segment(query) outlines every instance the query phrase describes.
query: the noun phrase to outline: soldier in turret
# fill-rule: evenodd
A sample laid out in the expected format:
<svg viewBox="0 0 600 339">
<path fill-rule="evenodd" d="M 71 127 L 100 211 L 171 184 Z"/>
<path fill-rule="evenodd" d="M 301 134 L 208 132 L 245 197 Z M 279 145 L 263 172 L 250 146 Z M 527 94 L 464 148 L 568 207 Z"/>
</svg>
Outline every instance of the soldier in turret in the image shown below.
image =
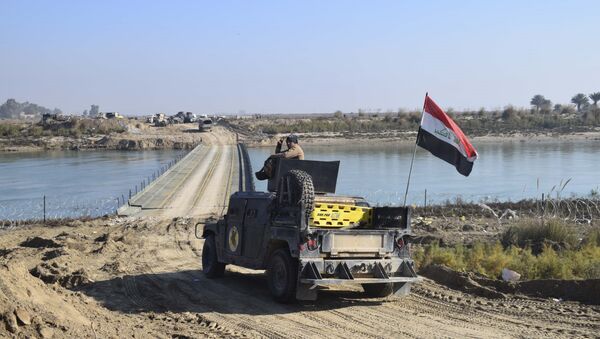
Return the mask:
<svg viewBox="0 0 600 339">
<path fill-rule="evenodd" d="M 285 138 L 287 148 L 285 151 L 281 151 L 281 149 L 283 144 L 284 138 L 281 138 L 278 142 L 275 150 L 275 154 L 272 154 L 265 162 L 263 168 L 259 171 L 254 174 L 258 180 L 265 180 L 271 178 L 274 169 L 275 163 L 274 158 L 280 158 L 291 159 L 304 160 L 304 153 L 302 149 L 298 143 L 298 136 L 291 134 Z"/>
<path fill-rule="evenodd" d="M 284 139 L 282 137 L 278 142 L 275 150 L 275 154 L 271 155 L 271 158 L 278 158 L 293 159 L 304 160 L 304 154 L 303 150 L 298 143 L 298 138 L 295 134 L 291 134 L 285 138 L 287 148 L 288 149 L 282 152 L 281 150 Z"/>
</svg>

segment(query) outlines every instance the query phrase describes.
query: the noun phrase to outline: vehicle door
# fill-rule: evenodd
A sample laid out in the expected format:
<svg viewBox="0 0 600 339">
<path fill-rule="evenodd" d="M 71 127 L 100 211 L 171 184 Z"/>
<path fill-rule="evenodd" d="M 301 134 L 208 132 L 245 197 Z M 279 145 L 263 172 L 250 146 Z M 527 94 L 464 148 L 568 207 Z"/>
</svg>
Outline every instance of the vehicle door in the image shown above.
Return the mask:
<svg viewBox="0 0 600 339">
<path fill-rule="evenodd" d="M 240 256 L 242 252 L 241 253 L 242 228 L 244 220 L 244 215 L 247 202 L 247 199 L 231 199 L 227 215 L 227 226 L 222 238 L 226 255 Z"/>
<path fill-rule="evenodd" d="M 243 246 L 242 249 L 243 256 L 249 258 L 257 258 L 262 248 L 267 224 L 269 220 L 268 213 L 268 206 L 271 200 L 261 199 L 249 199 L 246 206 L 246 210 L 244 220 L 244 225 L 242 241 Z"/>
</svg>

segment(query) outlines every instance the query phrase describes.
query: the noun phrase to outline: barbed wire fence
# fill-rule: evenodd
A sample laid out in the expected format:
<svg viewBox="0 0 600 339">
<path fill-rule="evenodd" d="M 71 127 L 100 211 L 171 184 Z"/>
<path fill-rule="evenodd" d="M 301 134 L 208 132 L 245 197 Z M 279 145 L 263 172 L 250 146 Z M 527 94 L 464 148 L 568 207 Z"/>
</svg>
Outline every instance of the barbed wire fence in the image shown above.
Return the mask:
<svg viewBox="0 0 600 339">
<path fill-rule="evenodd" d="M 125 192 L 115 197 L 117 204 L 114 210 L 115 214 L 119 207 L 123 206 L 128 204 L 131 198 L 139 193 L 143 192 L 151 183 L 155 181 L 161 176 L 175 165 L 194 149 L 197 145 L 191 149 L 188 149 L 185 153 L 179 154 L 172 160 L 162 166 L 151 174 L 144 178 L 140 183 L 135 185 Z"/>
<path fill-rule="evenodd" d="M 38 198 L 20 199 L 8 199 L 0 200 L 0 229 L 8 229 L 36 222 L 44 222 L 52 220 L 83 218 L 94 218 L 116 214 L 118 208 L 128 203 L 130 198 L 146 189 L 150 184 L 170 169 L 188 154 L 192 150 L 187 150 L 187 152 L 179 154 L 172 160 L 162 166 L 150 175 L 146 177 L 139 183 L 117 195 L 105 198 L 89 199 L 79 196 L 42 195 Z"/>
<path fill-rule="evenodd" d="M 95 218 L 114 213 L 118 201 L 114 198 L 90 199 L 84 199 L 80 197 L 75 197 L 67 198 L 63 196 L 43 196 L 39 198 L 27 199 L 6 200 L 0 201 L 0 228 L 10 228 L 32 222 L 44 222 L 48 220 L 82 218 Z"/>
<path fill-rule="evenodd" d="M 560 193 L 553 192 L 543 193 L 531 198 L 525 198 L 514 201 L 491 197 L 484 194 L 465 196 L 449 193 L 432 192 L 426 189 L 421 192 L 412 192 L 412 199 L 409 205 L 414 208 L 416 214 L 424 216 L 459 216 L 463 215 L 476 216 L 492 216 L 499 219 L 507 219 L 516 215 L 543 218 L 558 218 L 579 223 L 590 223 L 600 218 L 600 195 L 562 197 Z M 365 192 L 361 190 L 346 190 L 343 194 L 362 197 L 376 206 L 401 206 L 403 202 L 403 195 L 402 191 L 386 190 L 377 190 L 370 192 Z"/>
</svg>

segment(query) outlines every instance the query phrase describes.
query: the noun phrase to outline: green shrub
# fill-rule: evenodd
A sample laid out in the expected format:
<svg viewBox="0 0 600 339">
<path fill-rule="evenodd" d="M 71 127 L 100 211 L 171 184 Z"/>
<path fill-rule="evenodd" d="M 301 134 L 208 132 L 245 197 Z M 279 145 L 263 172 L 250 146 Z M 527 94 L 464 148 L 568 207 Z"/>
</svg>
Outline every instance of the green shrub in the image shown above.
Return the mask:
<svg viewBox="0 0 600 339">
<path fill-rule="evenodd" d="M 22 128 L 24 127 L 19 124 L 9 123 L 0 123 L 0 137 L 5 137 L 9 138 L 19 136 Z"/>
<path fill-rule="evenodd" d="M 600 246 L 591 243 L 576 249 L 556 251 L 550 246 L 545 245 L 540 255 L 534 255 L 530 247 L 522 248 L 512 246 L 504 249 L 500 243 L 476 243 L 469 249 L 460 244 L 453 247 L 441 247 L 436 242 L 428 245 L 416 247 L 413 253 L 413 257 L 418 267 L 422 268 L 432 264 L 442 264 L 458 271 L 464 271 L 475 272 L 491 278 L 499 278 L 503 268 L 511 269 L 521 274 L 523 280 L 544 279 L 581 279 L 600 278 Z"/>
<path fill-rule="evenodd" d="M 35 126 L 31 126 L 28 131 L 28 135 L 32 136 L 33 137 L 40 137 L 44 135 L 44 131 L 42 127 L 34 125 Z"/>
<path fill-rule="evenodd" d="M 512 226 L 502 234 L 501 241 L 504 247 L 517 246 L 522 248 L 529 247 L 537 254 L 541 253 L 545 245 L 550 245 L 557 250 L 573 248 L 577 245 L 577 239 L 570 227 L 563 221 L 559 219 L 548 219 L 544 221 L 533 219 L 522 219 L 517 224 Z"/>
<path fill-rule="evenodd" d="M 596 229 L 591 230 L 584 239 L 583 242 L 584 245 L 590 245 L 599 246 L 600 248 L 600 228 L 596 228 Z"/>
</svg>

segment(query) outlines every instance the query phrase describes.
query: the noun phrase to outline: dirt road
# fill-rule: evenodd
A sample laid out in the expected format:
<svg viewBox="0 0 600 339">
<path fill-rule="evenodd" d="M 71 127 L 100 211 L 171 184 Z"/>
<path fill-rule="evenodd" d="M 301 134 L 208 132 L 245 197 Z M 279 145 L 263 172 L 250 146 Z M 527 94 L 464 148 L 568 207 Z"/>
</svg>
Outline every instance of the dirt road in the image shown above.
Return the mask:
<svg viewBox="0 0 600 339">
<path fill-rule="evenodd" d="M 311 304 L 280 305 L 271 300 L 262 273 L 230 267 L 223 279 L 207 280 L 199 270 L 202 241 L 194 238 L 191 220 L 163 221 L 113 219 L 82 224 L 78 223 L 54 228 L 32 227 L 3 233 L 0 263 L 0 302 L 6 323 L 16 307 L 38 317 L 31 324 L 17 327 L 21 333 L 36 335 L 45 328 L 58 336 L 141 337 L 229 336 L 268 337 L 433 337 L 537 337 L 542 336 L 595 337 L 600 329 L 600 308 L 572 303 L 523 299 L 491 300 L 454 291 L 426 280 L 408 298 L 366 299 L 358 289 L 321 291 L 318 302 Z M 41 238 L 26 245 L 23 241 L 34 236 Z M 0 326 L 0 335 L 9 333 Z"/>
<path fill-rule="evenodd" d="M 287 337 L 293 338 L 388 337 L 597 337 L 600 332 L 600 307 L 568 302 L 522 298 L 488 299 L 452 290 L 428 280 L 416 287 L 410 296 L 403 298 L 372 299 L 364 297 L 359 288 L 321 291 L 318 302 L 281 305 L 271 300 L 263 273 L 229 266 L 223 279 L 207 280 L 201 272 L 200 257 L 203 241 L 194 237 L 195 222 L 216 217 L 223 212 L 225 198 L 236 180 L 230 180 L 229 173 L 234 172 L 232 138 L 224 132 L 214 135 L 214 146 L 208 150 L 206 163 L 191 175 L 164 207 L 138 217 L 101 219 L 87 222 L 76 221 L 52 227 L 33 226 L 0 232 L 0 337 L 15 335 L 43 337 L 161 337 L 168 338 L 205 337 Z"/>
</svg>

